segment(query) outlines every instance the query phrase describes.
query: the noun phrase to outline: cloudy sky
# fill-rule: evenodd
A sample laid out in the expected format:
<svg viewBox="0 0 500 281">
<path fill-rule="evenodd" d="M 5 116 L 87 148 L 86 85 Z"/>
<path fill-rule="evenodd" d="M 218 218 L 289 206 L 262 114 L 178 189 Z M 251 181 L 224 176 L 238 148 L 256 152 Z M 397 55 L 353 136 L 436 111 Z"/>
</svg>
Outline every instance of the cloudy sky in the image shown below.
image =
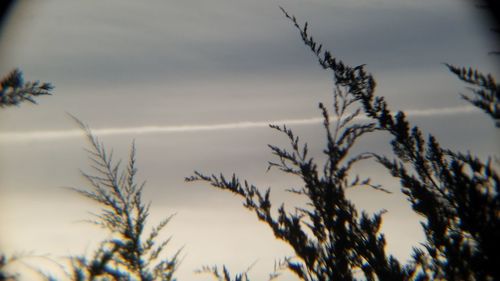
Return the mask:
<svg viewBox="0 0 500 281">
<path fill-rule="evenodd" d="M 287 246 L 274 239 L 270 230 L 242 207 L 240 199 L 200 183 L 185 183 L 183 179 L 194 171 L 236 173 L 263 188 L 272 187 L 274 202 L 294 206 L 298 199 L 282 191 L 286 188 L 298 184 L 297 180 L 273 171 L 266 173 L 267 161 L 272 160 L 267 144 L 286 145 L 285 139 L 266 125 L 288 123 L 319 154 L 325 141 L 319 122 L 318 102 L 330 103 L 332 90 L 331 74 L 321 69 L 291 24 L 278 9 L 281 5 L 300 20 L 309 22 L 311 33 L 339 58 L 352 65 L 365 63 L 378 82 L 378 94 L 386 97 L 392 108 L 409 110 L 412 120 L 426 131 L 435 134 L 444 145 L 484 156 L 498 153 L 498 133 L 489 119 L 458 98 L 466 89 L 441 63 L 478 67 L 484 72 L 499 73 L 498 58 L 487 54 L 496 48 L 484 13 L 465 1 L 453 0 L 308 0 L 252 0 L 154 0 L 143 2 L 125 0 L 87 1 L 46 0 L 42 1 L 19 1 L 8 17 L 0 33 L 0 73 L 4 74 L 18 66 L 29 80 L 50 81 L 56 86 L 53 96 L 40 98 L 38 106 L 27 104 L 0 110 L 0 250 L 9 253 L 30 253 L 58 257 L 92 252 L 93 246 L 106 235 L 97 228 L 77 221 L 88 218 L 88 211 L 96 211 L 96 206 L 62 189 L 66 186 L 85 187 L 79 169 L 88 170 L 89 162 L 84 150 L 89 145 L 68 113 L 87 123 L 108 147 L 126 159 L 132 139 L 136 142 L 140 178 L 147 181 L 145 197 L 152 201 L 151 222 L 157 222 L 163 217 L 177 213 L 164 235 L 173 237 L 170 252 L 183 247 L 183 262 L 178 273 L 179 280 L 208 280 L 207 276 L 192 274 L 201 265 L 226 264 L 236 273 L 256 262 L 250 273 L 254 280 L 262 280 L 272 270 L 275 260 L 292 253 Z M 391 195 L 360 189 L 348 191 L 354 201 L 367 210 L 389 209 L 384 225 L 391 252 L 404 259 L 420 238 L 418 221 L 398 191 L 398 185 L 373 163 L 365 163 L 357 169 L 395 192 Z M 359 150 L 388 151 L 382 137 L 361 142 Z M 26 262 L 37 264 L 37 257 Z"/>
</svg>

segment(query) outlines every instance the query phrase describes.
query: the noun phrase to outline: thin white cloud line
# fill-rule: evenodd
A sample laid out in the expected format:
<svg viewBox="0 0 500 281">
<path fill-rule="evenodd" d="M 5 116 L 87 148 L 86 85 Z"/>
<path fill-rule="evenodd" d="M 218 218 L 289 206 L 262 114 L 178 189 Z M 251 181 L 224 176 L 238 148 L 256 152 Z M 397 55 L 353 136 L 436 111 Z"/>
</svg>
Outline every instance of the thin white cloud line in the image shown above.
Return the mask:
<svg viewBox="0 0 500 281">
<path fill-rule="evenodd" d="M 192 125 L 170 126 L 144 126 L 136 127 L 114 128 L 92 129 L 93 133 L 98 136 L 109 135 L 130 135 L 143 134 L 166 133 L 198 132 L 209 131 L 244 129 L 268 127 L 271 124 L 302 125 L 317 124 L 322 122 L 324 118 L 318 117 L 317 118 L 297 119 L 274 120 L 254 122 L 250 121 L 207 125 Z M 77 129 L 70 130 L 54 130 L 18 132 L 0 132 L 0 143 L 4 143 L 24 141 L 42 141 L 80 137 L 84 135 L 84 131 Z M 424 117 L 433 116 L 461 114 L 475 112 L 478 110 L 471 106 L 465 106 L 463 107 L 457 107 L 439 108 L 416 110 L 406 110 L 405 113 L 409 116 L 420 116 Z M 366 119 L 362 117 L 357 119 Z"/>
</svg>

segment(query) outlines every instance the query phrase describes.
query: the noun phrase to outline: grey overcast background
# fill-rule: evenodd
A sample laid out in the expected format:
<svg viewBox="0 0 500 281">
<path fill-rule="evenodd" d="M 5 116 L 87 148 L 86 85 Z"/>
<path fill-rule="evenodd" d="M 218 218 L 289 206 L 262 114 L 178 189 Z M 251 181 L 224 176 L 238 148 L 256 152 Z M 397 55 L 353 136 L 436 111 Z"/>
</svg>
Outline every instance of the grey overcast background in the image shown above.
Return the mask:
<svg viewBox="0 0 500 281">
<path fill-rule="evenodd" d="M 176 213 L 163 237 L 173 236 L 168 251 L 172 253 L 183 246 L 183 261 L 177 275 L 179 280 L 209 280 L 208 276 L 192 273 L 203 265 L 227 264 L 233 272 L 243 271 L 253 264 L 250 274 L 254 280 L 263 280 L 273 269 L 274 261 L 292 253 L 286 245 L 274 239 L 270 230 L 240 205 L 240 199 L 201 183 L 185 183 L 183 179 L 194 171 L 236 173 L 263 188 L 270 187 L 277 206 L 284 201 L 289 207 L 300 203 L 300 199 L 284 192 L 285 188 L 299 184 L 297 180 L 274 171 L 266 172 L 267 162 L 273 159 L 266 144 L 286 145 L 285 138 L 267 127 L 268 123 L 288 123 L 319 156 L 324 142 L 324 134 L 316 118 L 320 117 L 317 102 L 331 103 L 332 83 L 330 73 L 322 70 L 301 40 L 295 29 L 277 7 L 282 6 L 302 22 L 309 21 L 311 34 L 337 56 L 352 65 L 365 63 L 378 81 L 378 94 L 386 97 L 392 108 L 410 110 L 412 120 L 426 131 L 435 134 L 443 145 L 464 151 L 469 150 L 484 156 L 498 154 L 498 135 L 491 120 L 459 98 L 459 93 L 466 93 L 464 86 L 441 63 L 478 67 L 481 71 L 498 74 L 498 58 L 487 54 L 498 47 L 493 40 L 485 12 L 475 8 L 468 0 L 309 0 L 250 1 L 236 0 L 158 0 L 144 1 L 114 0 L 96 1 L 18 1 L 0 33 L 0 71 L 2 75 L 19 66 L 27 80 L 51 81 L 56 87 L 53 96 L 41 97 L 38 104 L 0 109 L 0 249 L 6 253 L 33 253 L 24 262 L 12 266 L 29 273 L 29 266 L 48 263 L 45 255 L 55 259 L 68 255 L 91 254 L 97 242 L 107 236 L 98 228 L 78 221 L 89 218 L 88 211 L 97 211 L 95 205 L 60 188 L 66 186 L 85 187 L 79 169 L 88 170 L 89 162 L 84 149 L 89 146 L 67 112 L 86 122 L 115 154 L 126 158 L 132 139 L 136 142 L 140 178 L 147 181 L 145 197 L 152 202 L 150 222 L 157 222 L 163 217 Z M 357 167 L 359 174 L 368 175 L 394 193 L 389 195 L 361 188 L 348 192 L 360 207 L 370 211 L 387 209 L 383 229 L 387 234 L 388 250 L 404 260 L 422 238 L 418 221 L 399 192 L 398 184 L 374 163 L 367 162 Z M 360 143 L 358 150 L 389 151 L 384 138 L 376 137 Z M 281 280 L 295 280 L 288 273 Z"/>
</svg>

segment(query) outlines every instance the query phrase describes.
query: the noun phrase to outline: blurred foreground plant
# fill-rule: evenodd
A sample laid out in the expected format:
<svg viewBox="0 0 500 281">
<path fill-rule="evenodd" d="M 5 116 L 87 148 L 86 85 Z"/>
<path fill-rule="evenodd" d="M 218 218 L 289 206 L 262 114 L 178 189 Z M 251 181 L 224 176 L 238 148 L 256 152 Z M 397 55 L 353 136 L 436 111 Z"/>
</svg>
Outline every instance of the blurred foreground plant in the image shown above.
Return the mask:
<svg viewBox="0 0 500 281">
<path fill-rule="evenodd" d="M 0 80 L 0 107 L 4 107 L 9 106 L 18 105 L 22 102 L 27 101 L 36 104 L 36 102 L 34 98 L 43 95 L 51 95 L 51 91 L 54 87 L 49 83 L 40 83 L 39 81 L 29 82 L 25 82 L 21 70 L 15 69 L 6 76 Z"/>
<path fill-rule="evenodd" d="M 35 104 L 37 103 L 33 98 L 41 95 L 52 95 L 51 91 L 54 87 L 49 83 L 40 83 L 39 81 L 29 82 L 24 82 L 23 74 L 19 69 L 15 69 L 0 80 L 0 108 L 10 106 L 17 105 L 25 100 Z M 21 258 L 17 256 L 8 256 L 0 252 L 0 281 L 5 280 L 17 280 L 18 274 L 9 273 L 6 269 L 8 265 Z"/>
<path fill-rule="evenodd" d="M 99 248 L 91 259 L 81 256 L 72 258 L 72 280 L 139 280 L 143 281 L 156 280 L 169 281 L 174 280 L 174 274 L 178 264 L 179 249 L 172 257 L 162 258 L 161 254 L 171 239 L 157 242 L 157 236 L 170 220 L 172 215 L 162 221 L 148 233 L 144 230 L 149 214 L 149 205 L 143 201 L 142 194 L 144 183 L 136 183 L 136 172 L 135 145 L 133 144 L 130 153 L 128 164 L 124 169 L 120 167 L 120 161 L 113 161 L 113 152 L 107 152 L 103 145 L 92 133 L 88 127 L 75 118 L 85 132 L 92 148 L 87 151 L 92 164 L 93 174 L 81 172 L 89 184 L 91 188 L 72 188 L 70 189 L 97 203 L 102 207 L 101 211 L 91 222 L 104 228 L 111 234 L 112 238 L 102 242 Z"/>
</svg>

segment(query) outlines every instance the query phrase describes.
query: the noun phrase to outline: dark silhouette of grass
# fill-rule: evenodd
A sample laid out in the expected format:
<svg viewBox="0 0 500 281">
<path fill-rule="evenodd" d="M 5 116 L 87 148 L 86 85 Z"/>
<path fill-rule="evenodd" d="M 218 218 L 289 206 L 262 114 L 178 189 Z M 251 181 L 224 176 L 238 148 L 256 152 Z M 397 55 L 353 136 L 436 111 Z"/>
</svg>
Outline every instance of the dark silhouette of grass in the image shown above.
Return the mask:
<svg viewBox="0 0 500 281">
<path fill-rule="evenodd" d="M 364 65 L 351 67 L 327 51 L 308 34 L 308 25 L 300 26 L 295 17 L 282 10 L 284 14 L 298 30 L 304 43 L 317 58 L 321 67 L 332 72 L 334 79 L 333 113 L 336 120 L 331 124 L 329 113 L 323 103 L 319 105 L 323 115 L 326 138 L 325 154 L 328 160 L 321 164 L 308 155 L 307 144 L 300 144 L 299 139 L 288 127 L 270 126 L 287 136 L 290 142 L 290 150 L 270 145 L 272 153 L 278 157 L 278 162 L 268 163 L 270 168 L 275 167 L 288 174 L 300 177 L 303 183 L 302 188 L 289 190 L 307 198 L 307 208 L 295 208 L 291 213 L 282 205 L 277 209 L 278 214 L 273 217 L 270 188 L 263 192 L 257 187 L 239 179 L 234 174 L 229 179 L 222 175 L 205 175 L 196 171 L 186 181 L 204 181 L 219 189 L 235 193 L 243 199 L 243 205 L 271 228 L 276 238 L 289 244 L 297 256 L 287 262 L 288 269 L 293 272 L 302 280 L 312 281 L 327 280 L 358 280 L 361 275 L 367 280 L 495 280 L 500 278 L 497 267 L 500 262 L 500 244 L 496 242 L 500 234 L 500 218 L 499 177 L 489 160 L 484 162 L 472 154 L 452 151 L 441 146 L 435 137 L 429 134 L 427 139 L 419 127 L 411 125 L 402 111 L 393 112 L 383 97 L 375 95 L 376 83 L 374 77 L 366 71 Z M 414 211 L 423 218 L 422 225 L 426 240 L 422 248 L 415 248 L 410 263 L 404 264 L 385 252 L 385 237 L 380 232 L 383 211 L 371 216 L 358 210 L 345 194 L 347 188 L 359 185 L 368 185 L 378 189 L 382 188 L 370 184 L 369 179 L 361 180 L 356 176 L 351 178 L 352 164 L 372 158 L 387 169 L 388 173 L 400 180 L 402 193 L 406 196 Z M 498 120 L 498 86 L 492 77 L 447 66 L 461 79 L 482 89 L 474 91 L 475 98 L 465 98 Z M 359 138 L 379 130 L 390 136 L 393 155 L 384 155 L 374 152 L 352 155 L 351 148 Z M 367 117 L 370 121 L 362 123 L 356 122 L 354 118 L 360 115 Z M 224 266 L 224 280 L 231 280 Z M 217 270 L 213 267 L 212 272 L 217 276 Z"/>
<path fill-rule="evenodd" d="M 309 204 L 303 208 L 295 207 L 292 212 L 283 205 L 274 214 L 269 189 L 264 191 L 233 175 L 229 179 L 223 175 L 205 175 L 197 171 L 186 181 L 204 181 L 219 189 L 234 193 L 242 198 L 244 207 L 252 211 L 271 228 L 277 238 L 289 244 L 295 252 L 295 257 L 286 257 L 269 277 L 269 281 L 277 278 L 282 267 L 286 267 L 302 280 L 358 280 L 360 276 L 368 280 L 500 280 L 497 268 L 500 263 L 500 244 L 496 242 L 500 234 L 500 220 L 499 177 L 491 161 L 483 161 L 473 154 L 445 149 L 430 133 L 426 138 L 420 128 L 411 124 L 402 111 L 392 112 L 384 98 L 375 94 L 376 81 L 363 65 L 352 67 L 337 58 L 309 35 L 307 25 L 301 26 L 295 18 L 282 9 L 284 14 L 298 30 L 303 41 L 317 58 L 321 67 L 332 72 L 334 79 L 334 92 L 332 110 L 319 103 L 324 122 L 326 145 L 324 151 L 327 161 L 321 164 L 309 155 L 307 146 L 287 126 L 270 126 L 289 139 L 290 147 L 286 149 L 268 145 L 278 161 L 268 163 L 270 168 L 276 168 L 287 174 L 300 177 L 304 185 L 288 190 L 305 198 Z M 112 238 L 102 241 L 92 257 L 78 256 L 70 257 L 71 266 L 65 269 L 70 280 L 172 280 L 179 263 L 179 250 L 169 257 L 161 255 L 171 239 L 157 242 L 157 237 L 173 216 L 167 217 L 149 232 L 144 230 L 149 214 L 149 203 L 143 202 L 142 193 L 145 184 L 137 183 L 136 176 L 135 144 L 131 148 L 128 165 L 124 168 L 82 122 L 75 118 L 90 142 L 89 157 L 92 163 L 92 173 L 81 172 L 89 184 L 88 188 L 70 188 L 75 192 L 99 204 L 102 210 L 90 221 L 107 230 Z M 426 240 L 422 248 L 414 248 L 411 262 L 403 264 L 385 251 L 385 237 L 380 231 L 384 210 L 372 215 L 360 211 L 346 196 L 345 189 L 363 185 L 385 192 L 382 187 L 355 176 L 354 163 L 371 159 L 387 169 L 388 173 L 400 180 L 402 193 L 406 196 L 413 210 L 423 218 L 422 225 Z M 492 76 L 471 68 L 457 67 L 446 64 L 449 70 L 471 86 L 472 96 L 461 95 L 464 99 L 490 115 L 499 127 L 499 85 Z M 36 103 L 35 98 L 42 95 L 50 95 L 53 88 L 50 83 L 25 82 L 19 70 L 14 70 L 0 81 L 0 107 L 18 105 L 26 101 Z M 376 131 L 390 135 L 391 156 L 370 152 L 353 155 L 351 149 L 359 139 Z M 249 281 L 248 271 L 233 276 L 225 266 L 220 269 L 216 266 L 202 268 L 197 272 L 210 274 L 220 281 Z M 15 280 L 18 275 L 8 273 L 4 268 L 18 258 L 0 254 L 0 280 Z M 357 122 L 357 116 L 367 117 L 369 121 Z M 39 270 L 47 280 L 57 280 Z"/>
<path fill-rule="evenodd" d="M 0 84 L 0 107 L 4 107 L 9 106 L 18 105 L 23 102 L 27 101 L 36 104 L 35 97 L 46 95 L 52 95 L 51 90 L 53 90 L 53 86 L 49 83 L 42 83 L 38 81 L 29 82 L 25 82 L 21 70 L 15 69 L 6 76 L 1 79 Z"/>
<path fill-rule="evenodd" d="M 49 83 L 36 81 L 32 82 L 25 82 L 21 70 L 15 69 L 0 80 L 0 108 L 16 105 L 18 105 L 22 102 L 27 101 L 36 104 L 35 97 L 43 95 L 51 95 L 54 87 Z M 18 275 L 7 272 L 6 267 L 23 257 L 21 256 L 8 256 L 0 252 L 0 281 L 7 280 L 17 280 Z M 0 24 L 2 23 L 3 17 L 11 5 L 13 1 L 7 1 L 0 5 Z"/>
<path fill-rule="evenodd" d="M 87 126 L 75 118 L 81 128 L 85 131 L 91 147 L 88 151 L 93 173 L 81 172 L 89 184 L 89 188 L 72 188 L 70 189 L 97 203 L 102 207 L 101 211 L 91 222 L 100 226 L 112 234 L 113 238 L 102 242 L 98 249 L 92 257 L 71 257 L 72 265 L 71 272 L 73 280 L 138 280 L 142 281 L 157 280 L 167 281 L 174 280 L 174 274 L 179 262 L 178 258 L 180 251 L 175 252 L 173 256 L 166 258 L 161 256 L 170 239 L 157 242 L 157 237 L 173 216 L 167 217 L 148 233 L 144 230 L 149 214 L 149 208 L 150 204 L 143 201 L 142 194 L 145 183 L 137 183 L 136 176 L 135 144 L 132 144 L 127 168 L 121 168 L 120 161 L 115 162 L 113 158 L 113 152 L 108 152 Z"/>
</svg>

